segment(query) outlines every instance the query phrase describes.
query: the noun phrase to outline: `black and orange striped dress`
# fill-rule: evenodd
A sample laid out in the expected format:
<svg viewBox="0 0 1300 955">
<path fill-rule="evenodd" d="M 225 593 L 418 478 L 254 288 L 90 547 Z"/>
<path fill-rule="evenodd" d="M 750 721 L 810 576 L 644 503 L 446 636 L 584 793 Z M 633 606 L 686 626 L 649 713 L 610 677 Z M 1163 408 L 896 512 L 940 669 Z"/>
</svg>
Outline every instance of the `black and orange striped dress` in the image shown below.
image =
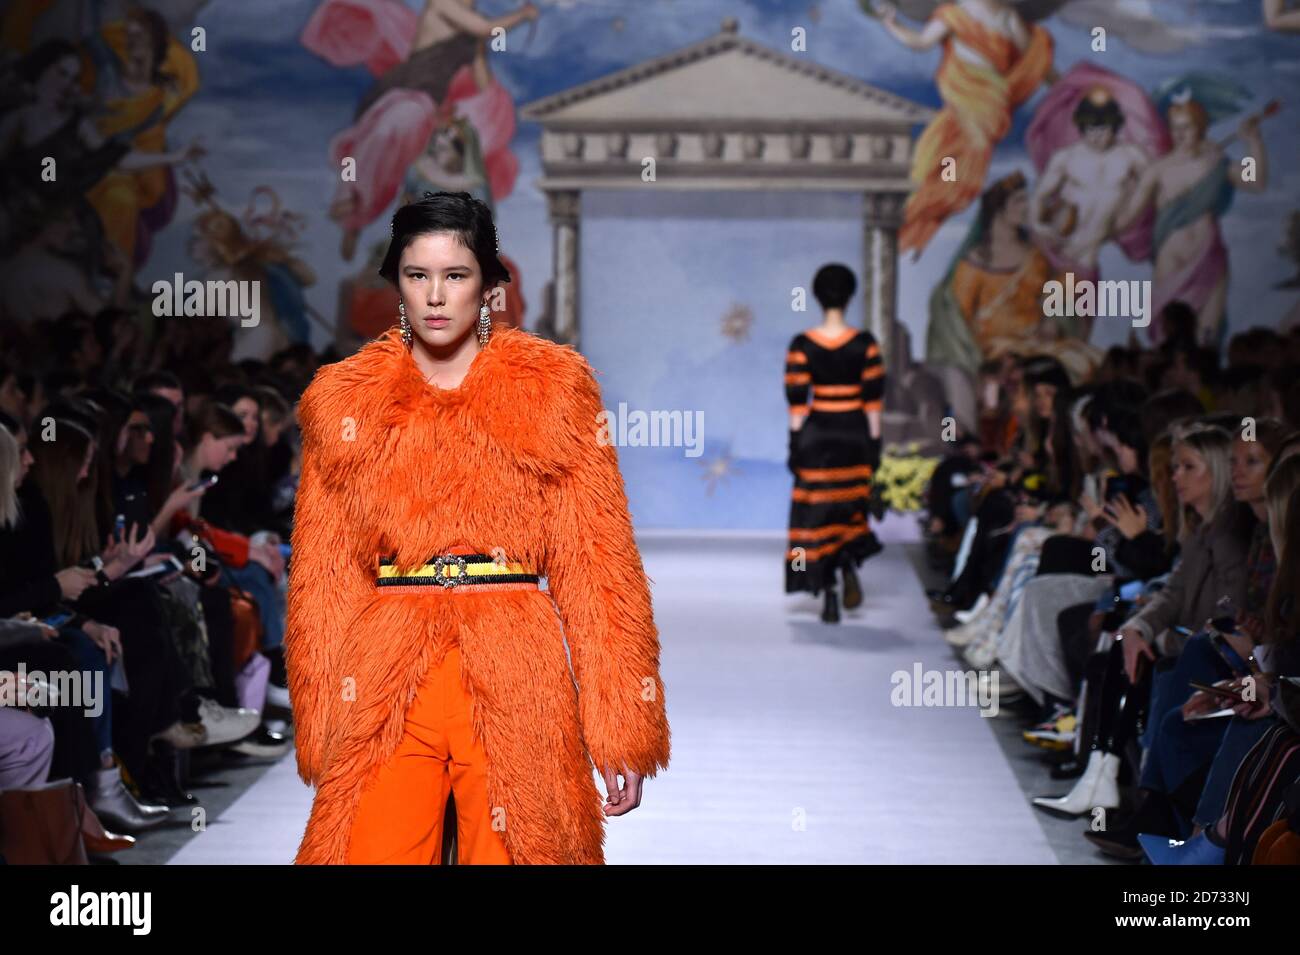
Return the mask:
<svg viewBox="0 0 1300 955">
<path fill-rule="evenodd" d="M 882 410 L 885 378 L 882 357 L 876 339 L 866 330 L 848 328 L 837 337 L 817 327 L 795 335 L 788 348 L 785 373 L 786 398 L 793 414 L 806 416 L 794 439 L 793 462 L 795 477 L 790 513 L 785 592 L 809 591 L 817 595 L 828 585 L 835 586 L 837 568 L 850 560 L 855 567 L 883 548 L 869 525 L 867 515 L 873 469 L 878 466 L 880 442 L 871 438 L 866 410 Z"/>
</svg>

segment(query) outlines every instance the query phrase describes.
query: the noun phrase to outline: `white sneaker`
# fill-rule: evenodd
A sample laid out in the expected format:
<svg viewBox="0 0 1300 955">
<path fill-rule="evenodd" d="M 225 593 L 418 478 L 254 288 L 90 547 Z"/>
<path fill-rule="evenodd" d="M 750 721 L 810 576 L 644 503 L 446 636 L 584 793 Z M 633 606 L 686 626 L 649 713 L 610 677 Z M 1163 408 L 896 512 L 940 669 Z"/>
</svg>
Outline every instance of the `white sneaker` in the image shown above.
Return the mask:
<svg viewBox="0 0 1300 955">
<path fill-rule="evenodd" d="M 954 612 L 954 617 L 960 624 L 967 624 L 981 614 L 991 601 L 991 599 L 987 593 L 981 593 L 973 606 L 966 610 L 959 610 Z"/>
<path fill-rule="evenodd" d="M 974 623 L 968 623 L 944 630 L 943 635 L 947 645 L 957 649 L 962 649 L 968 646 L 977 639 L 981 631 L 980 627 Z"/>
<path fill-rule="evenodd" d="M 205 697 L 199 705 L 200 719 L 207 732 L 206 745 L 227 743 L 242 739 L 257 729 L 261 721 L 260 711 L 246 708 L 227 708 Z"/>
<path fill-rule="evenodd" d="M 993 667 L 997 659 L 996 642 L 994 637 L 981 634 L 979 638 L 975 639 L 966 647 L 962 655 L 967 664 L 975 670 L 987 670 Z"/>
<path fill-rule="evenodd" d="M 292 710 L 290 695 L 287 687 L 278 685 L 274 683 L 268 683 L 267 690 L 266 701 L 268 705 L 273 705 L 283 709 Z"/>
</svg>

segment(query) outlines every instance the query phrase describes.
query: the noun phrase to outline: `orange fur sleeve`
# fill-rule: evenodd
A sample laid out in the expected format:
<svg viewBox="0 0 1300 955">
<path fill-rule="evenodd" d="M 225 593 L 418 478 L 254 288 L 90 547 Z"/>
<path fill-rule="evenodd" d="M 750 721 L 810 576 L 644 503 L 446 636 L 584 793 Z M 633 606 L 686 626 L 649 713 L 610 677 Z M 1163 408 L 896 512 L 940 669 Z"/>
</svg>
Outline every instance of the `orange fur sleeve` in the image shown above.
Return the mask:
<svg viewBox="0 0 1300 955">
<path fill-rule="evenodd" d="M 316 784 L 327 767 L 329 735 L 342 699 L 344 675 L 339 668 L 351 613 L 374 585 L 350 546 L 349 521 L 337 494 L 328 487 L 322 474 L 321 441 L 342 440 L 314 412 L 307 393 L 298 406 L 303 436 L 302 467 L 295 503 L 287 597 L 284 652 L 295 731 L 295 746 L 299 776 L 308 784 Z"/>
<path fill-rule="evenodd" d="M 584 359 L 568 416 L 565 439 L 574 441 L 571 466 L 554 480 L 546 521 L 548 585 L 560 615 L 579 692 L 580 719 L 587 749 L 598 770 L 625 768 L 650 778 L 669 764 L 670 736 L 659 664 L 660 648 L 648 581 L 636 543 L 615 445 L 603 439 L 600 387 Z"/>
</svg>

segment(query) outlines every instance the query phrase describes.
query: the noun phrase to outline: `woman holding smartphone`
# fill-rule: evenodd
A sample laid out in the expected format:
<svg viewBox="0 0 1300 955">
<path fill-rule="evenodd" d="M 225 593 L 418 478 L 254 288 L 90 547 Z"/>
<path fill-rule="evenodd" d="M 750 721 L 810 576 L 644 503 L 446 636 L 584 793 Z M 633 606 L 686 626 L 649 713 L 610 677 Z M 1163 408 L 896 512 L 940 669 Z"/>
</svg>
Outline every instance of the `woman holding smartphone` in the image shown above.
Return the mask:
<svg viewBox="0 0 1300 955">
<path fill-rule="evenodd" d="M 1222 720 L 1196 721 L 1198 706 L 1184 706 L 1196 692 L 1194 684 L 1210 684 L 1219 679 L 1250 675 L 1254 637 L 1262 632 L 1262 619 L 1275 568 L 1267 511 L 1266 481 L 1274 457 L 1290 431 L 1280 420 L 1263 418 L 1251 421 L 1248 431 L 1238 431 L 1231 445 L 1229 476 L 1233 502 L 1253 517 L 1241 593 L 1222 593 L 1207 616 L 1174 625 L 1182 645 L 1172 667 L 1155 677 L 1147 720 L 1148 732 L 1143 742 L 1147 751 L 1139 779 L 1141 799 L 1129 822 L 1088 838 L 1104 852 L 1117 858 L 1138 859 L 1142 853 L 1137 837 L 1142 831 L 1178 837 L 1202 794 L 1206 773 L 1228 725 Z M 1206 600 L 1216 596 L 1207 583 Z M 1213 709 L 1224 707 L 1221 698 Z"/>
</svg>

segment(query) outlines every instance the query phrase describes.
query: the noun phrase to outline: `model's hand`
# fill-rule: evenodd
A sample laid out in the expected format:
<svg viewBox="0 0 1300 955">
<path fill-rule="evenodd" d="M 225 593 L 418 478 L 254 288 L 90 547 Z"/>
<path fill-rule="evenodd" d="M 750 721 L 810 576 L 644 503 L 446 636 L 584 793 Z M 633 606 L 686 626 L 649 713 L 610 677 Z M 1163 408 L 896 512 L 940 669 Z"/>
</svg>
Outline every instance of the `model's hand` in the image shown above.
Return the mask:
<svg viewBox="0 0 1300 955">
<path fill-rule="evenodd" d="M 624 768 L 618 771 L 604 767 L 602 773 L 608 795 L 604 809 L 607 816 L 622 815 L 640 805 L 642 782 L 642 776 Z M 621 789 L 618 783 L 618 777 L 621 773 L 625 781 Z"/>
</svg>

